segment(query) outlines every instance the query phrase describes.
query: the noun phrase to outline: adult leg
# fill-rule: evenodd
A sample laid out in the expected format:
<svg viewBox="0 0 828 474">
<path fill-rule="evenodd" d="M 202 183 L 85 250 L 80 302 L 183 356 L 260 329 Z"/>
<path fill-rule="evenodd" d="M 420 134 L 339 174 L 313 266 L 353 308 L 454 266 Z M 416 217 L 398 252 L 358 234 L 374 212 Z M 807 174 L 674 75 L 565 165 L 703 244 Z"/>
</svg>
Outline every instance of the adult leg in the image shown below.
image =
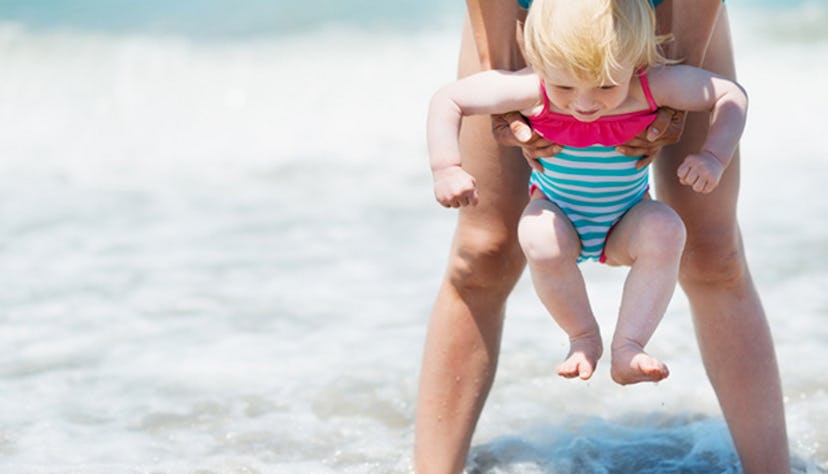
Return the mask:
<svg viewBox="0 0 828 474">
<path fill-rule="evenodd" d="M 577 232 L 563 211 L 553 203 L 538 196 L 531 201 L 524 212 L 518 227 L 518 239 L 528 261 L 535 289 L 541 301 L 557 323 L 569 336 L 570 350 L 564 362 L 558 369 L 558 374 L 567 378 L 579 377 L 585 380 L 591 377 L 603 350 L 599 328 L 590 305 L 583 276 L 576 261 L 582 247 Z"/>
<path fill-rule="evenodd" d="M 461 472 L 463 468 L 474 429 L 494 378 L 501 337 L 505 301 L 524 269 L 524 259 L 517 242 L 517 222 L 527 199 L 528 167 L 519 150 L 501 148 L 493 141 L 489 117 L 472 117 L 464 119 L 461 135 L 463 166 L 475 177 L 480 193 L 479 205 L 462 207 L 450 253 L 448 268 L 430 319 L 420 376 L 415 435 L 415 468 L 420 474 Z M 465 75 L 479 70 L 479 60 L 467 21 L 461 51 L 460 74 Z"/>
<path fill-rule="evenodd" d="M 625 282 L 618 320 L 611 345 L 612 354 L 611 373 L 613 380 L 622 385 L 648 381 L 656 382 L 668 377 L 669 371 L 665 365 L 645 352 L 644 348 L 663 317 L 676 286 L 680 261 L 685 241 L 685 226 L 676 212 L 661 202 L 645 199 L 631 208 L 617 225 L 609 237 L 605 250 L 608 264 L 631 266 Z"/>
<path fill-rule="evenodd" d="M 690 188 L 680 185 L 676 177 L 676 167 L 688 153 L 698 150 L 706 134 L 708 116 L 699 114 L 689 114 L 682 142 L 665 150 L 655 162 L 656 188 L 660 199 L 674 208 L 684 219 L 688 233 L 679 279 L 689 299 L 705 368 L 718 398 L 744 469 L 745 473 L 789 473 L 790 465 L 781 384 L 771 336 L 762 305 L 749 273 L 736 214 L 739 179 L 739 159 L 738 154 L 726 171 L 721 183 L 713 193 L 705 195 L 694 193 Z M 729 77 L 736 77 L 726 11 L 722 9 L 713 34 L 704 64 L 705 68 Z"/>
</svg>

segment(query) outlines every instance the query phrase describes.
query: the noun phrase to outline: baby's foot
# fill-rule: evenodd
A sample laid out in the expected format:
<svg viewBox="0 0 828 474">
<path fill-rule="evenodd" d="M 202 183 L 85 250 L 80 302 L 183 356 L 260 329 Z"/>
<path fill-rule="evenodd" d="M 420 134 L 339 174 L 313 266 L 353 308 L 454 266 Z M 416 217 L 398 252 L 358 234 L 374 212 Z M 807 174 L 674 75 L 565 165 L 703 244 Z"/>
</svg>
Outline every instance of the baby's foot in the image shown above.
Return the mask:
<svg viewBox="0 0 828 474">
<path fill-rule="evenodd" d="M 567 378 L 573 378 L 578 377 L 584 380 L 589 379 L 593 374 L 599 358 L 601 357 L 603 349 L 600 333 L 598 331 L 570 340 L 571 348 L 566 360 L 559 366 L 557 371 L 558 375 Z"/>
<path fill-rule="evenodd" d="M 646 354 L 639 345 L 629 344 L 618 348 L 613 348 L 612 354 L 611 373 L 612 379 L 617 383 L 623 385 L 633 384 L 641 382 L 657 382 L 666 378 L 669 374 L 669 370 L 667 366 L 658 360 Z"/>
</svg>

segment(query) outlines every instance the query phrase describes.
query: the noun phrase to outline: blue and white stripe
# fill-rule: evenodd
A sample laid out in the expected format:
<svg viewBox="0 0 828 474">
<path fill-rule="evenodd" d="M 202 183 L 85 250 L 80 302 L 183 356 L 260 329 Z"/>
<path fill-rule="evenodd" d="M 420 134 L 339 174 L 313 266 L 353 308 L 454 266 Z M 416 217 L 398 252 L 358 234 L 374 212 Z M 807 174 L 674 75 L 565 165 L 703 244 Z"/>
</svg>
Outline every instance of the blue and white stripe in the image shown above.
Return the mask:
<svg viewBox="0 0 828 474">
<path fill-rule="evenodd" d="M 648 190 L 648 167 L 636 169 L 636 164 L 640 158 L 621 155 L 612 147 L 595 145 L 587 148 L 577 148 L 565 147 L 558 155 L 540 160 L 544 168 L 543 174 L 533 170 L 529 185 L 537 188 L 551 201 L 561 208 L 571 221 L 579 235 L 582 247 L 579 261 L 590 259 L 600 260 L 610 230 L 628 210 L 645 196 Z"/>
</svg>

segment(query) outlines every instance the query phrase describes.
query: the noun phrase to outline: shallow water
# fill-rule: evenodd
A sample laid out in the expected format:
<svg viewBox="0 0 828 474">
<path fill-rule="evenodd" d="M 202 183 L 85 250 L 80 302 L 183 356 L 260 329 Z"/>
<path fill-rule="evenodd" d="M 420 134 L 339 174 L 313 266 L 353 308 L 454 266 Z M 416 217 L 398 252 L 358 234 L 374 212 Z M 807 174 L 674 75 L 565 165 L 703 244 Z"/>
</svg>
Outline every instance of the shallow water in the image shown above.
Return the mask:
<svg viewBox="0 0 828 474">
<path fill-rule="evenodd" d="M 427 317 L 441 276 L 456 214 L 433 203 L 422 128 L 428 98 L 435 88 L 451 79 L 455 66 L 458 10 L 447 10 L 435 21 L 389 20 L 385 28 L 329 21 L 271 35 L 259 26 L 210 36 L 220 26 L 158 26 L 160 3 L 125 29 L 117 15 L 104 25 L 64 24 L 44 14 L 31 20 L 5 2 L 0 44 L 0 263 L 0 435 L 0 472 L 158 472 L 367 473 L 410 472 L 418 368 Z M 771 6 L 731 10 L 741 79 L 751 96 L 751 114 L 743 145 L 743 183 L 740 216 L 754 277 L 763 297 L 777 344 L 796 473 L 816 473 L 828 470 L 828 363 L 825 357 L 828 269 L 828 201 L 822 199 L 828 156 L 816 143 L 823 130 L 817 109 L 828 104 L 826 88 L 828 35 L 814 23 L 828 15 L 825 1 L 780 11 Z M 523 279 L 511 299 L 498 376 L 475 435 L 468 471 L 492 473 L 609 472 L 739 472 L 735 453 L 700 362 L 686 301 L 679 292 L 649 347 L 671 366 L 671 377 L 659 385 L 619 387 L 610 381 L 605 363 L 589 383 L 566 382 L 552 375 L 567 344 Z M 604 331 L 611 331 L 624 271 L 587 264 L 590 293 Z"/>
</svg>

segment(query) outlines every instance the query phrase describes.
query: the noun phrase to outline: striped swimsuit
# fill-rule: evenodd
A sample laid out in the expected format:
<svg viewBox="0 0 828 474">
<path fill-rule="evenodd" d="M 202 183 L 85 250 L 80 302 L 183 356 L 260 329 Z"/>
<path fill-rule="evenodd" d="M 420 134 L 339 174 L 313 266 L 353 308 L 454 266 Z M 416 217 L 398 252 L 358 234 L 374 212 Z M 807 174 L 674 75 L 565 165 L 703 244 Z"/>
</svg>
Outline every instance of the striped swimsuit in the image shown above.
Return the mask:
<svg viewBox="0 0 828 474">
<path fill-rule="evenodd" d="M 550 111 L 550 102 L 541 81 L 541 87 L 544 103 L 543 110 L 535 116 L 527 117 L 532 127 L 547 140 L 565 146 L 556 156 L 539 159 L 545 169 L 543 173 L 533 170 L 530 179 L 530 191 L 537 189 L 550 201 L 557 205 L 570 219 L 581 240 L 581 252 L 578 258 L 579 262 L 589 259 L 605 262 L 604 249 L 608 235 L 614 226 L 629 209 L 648 194 L 648 167 L 636 169 L 636 164 L 641 157 L 630 157 L 619 154 L 614 148 L 639 134 L 654 120 L 657 107 L 650 92 L 646 74 L 640 73 L 638 77 L 650 108 L 637 112 L 601 117 L 593 122 L 581 122 L 571 116 Z"/>
</svg>

